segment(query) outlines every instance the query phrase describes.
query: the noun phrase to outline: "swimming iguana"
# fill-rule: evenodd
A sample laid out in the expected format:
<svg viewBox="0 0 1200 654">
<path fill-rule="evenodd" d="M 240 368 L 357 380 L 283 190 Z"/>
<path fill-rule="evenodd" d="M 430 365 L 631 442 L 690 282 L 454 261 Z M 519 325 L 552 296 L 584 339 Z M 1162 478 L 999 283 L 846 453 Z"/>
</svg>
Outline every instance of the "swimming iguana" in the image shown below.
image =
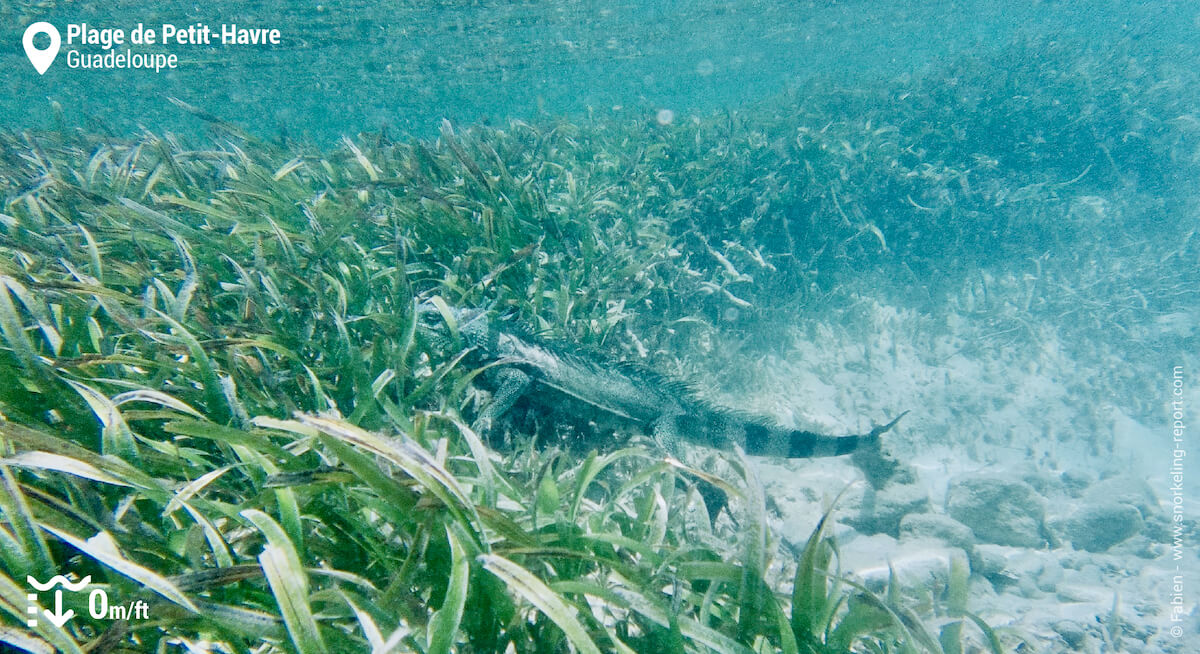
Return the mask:
<svg viewBox="0 0 1200 654">
<path fill-rule="evenodd" d="M 580 404 L 573 414 L 583 416 L 582 408 L 592 406 L 600 416 L 620 420 L 651 435 L 658 445 L 674 456 L 681 439 L 718 448 L 728 448 L 731 443 L 739 444 L 747 454 L 793 458 L 836 456 L 878 448 L 880 436 L 890 430 L 904 414 L 863 434 L 832 436 L 780 427 L 733 410 L 716 407 L 695 397 L 686 385 L 668 380 L 640 366 L 605 361 L 593 355 L 499 327 L 482 310 L 450 309 L 443 304 L 439 310 L 427 304 L 420 311 L 426 328 L 445 340 L 451 331 L 470 352 L 468 356 L 474 365 L 493 365 L 495 388 L 491 403 L 486 405 L 475 420 L 476 430 L 486 434 L 527 393 L 551 393 Z"/>
</svg>

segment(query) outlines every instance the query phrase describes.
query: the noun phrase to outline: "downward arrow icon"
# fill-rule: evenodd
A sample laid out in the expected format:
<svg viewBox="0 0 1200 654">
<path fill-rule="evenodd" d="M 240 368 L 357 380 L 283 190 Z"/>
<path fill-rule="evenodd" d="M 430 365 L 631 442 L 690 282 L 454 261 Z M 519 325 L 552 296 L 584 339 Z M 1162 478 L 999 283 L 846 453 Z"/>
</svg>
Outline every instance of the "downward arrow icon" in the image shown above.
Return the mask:
<svg viewBox="0 0 1200 654">
<path fill-rule="evenodd" d="M 42 611 L 51 622 L 60 628 L 69 620 L 75 616 L 74 610 L 69 609 L 64 613 L 62 609 L 62 590 L 55 590 L 55 611 L 53 614 L 48 608 Z"/>
</svg>

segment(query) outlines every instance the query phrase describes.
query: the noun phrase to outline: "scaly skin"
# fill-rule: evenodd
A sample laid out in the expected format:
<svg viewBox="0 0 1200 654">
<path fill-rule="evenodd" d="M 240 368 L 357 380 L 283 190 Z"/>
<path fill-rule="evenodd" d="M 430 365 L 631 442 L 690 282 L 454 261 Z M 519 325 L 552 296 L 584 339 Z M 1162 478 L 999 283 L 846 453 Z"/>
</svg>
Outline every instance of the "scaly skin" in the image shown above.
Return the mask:
<svg viewBox="0 0 1200 654">
<path fill-rule="evenodd" d="M 478 365 L 497 364 L 496 387 L 492 402 L 476 418 L 476 430 L 486 433 L 526 393 L 558 393 L 609 416 L 629 423 L 634 428 L 650 434 L 668 453 L 676 454 L 681 439 L 723 449 L 731 449 L 730 444 L 738 444 L 747 454 L 792 458 L 808 458 L 843 455 L 879 447 L 880 437 L 891 429 L 908 411 L 864 434 L 828 435 L 774 426 L 755 418 L 711 405 L 690 395 L 685 385 L 665 379 L 649 371 L 609 361 L 500 328 L 481 310 L 457 309 L 453 314 L 462 343 L 472 349 L 472 361 Z M 422 307 L 426 329 L 449 341 L 445 321 L 432 306 Z"/>
</svg>

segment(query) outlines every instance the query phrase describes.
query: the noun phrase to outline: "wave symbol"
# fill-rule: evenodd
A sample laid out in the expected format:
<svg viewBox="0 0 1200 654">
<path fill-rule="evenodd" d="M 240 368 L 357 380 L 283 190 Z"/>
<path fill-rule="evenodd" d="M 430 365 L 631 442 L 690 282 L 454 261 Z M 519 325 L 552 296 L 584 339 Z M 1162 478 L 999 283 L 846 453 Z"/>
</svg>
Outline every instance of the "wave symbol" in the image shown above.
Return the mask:
<svg viewBox="0 0 1200 654">
<path fill-rule="evenodd" d="M 31 576 L 27 576 L 27 582 L 34 588 L 39 591 L 45 591 L 49 590 L 58 584 L 71 591 L 78 591 L 83 589 L 90 583 L 91 577 L 89 574 L 74 585 L 63 575 L 56 575 L 44 584 L 39 582 Z"/>
</svg>

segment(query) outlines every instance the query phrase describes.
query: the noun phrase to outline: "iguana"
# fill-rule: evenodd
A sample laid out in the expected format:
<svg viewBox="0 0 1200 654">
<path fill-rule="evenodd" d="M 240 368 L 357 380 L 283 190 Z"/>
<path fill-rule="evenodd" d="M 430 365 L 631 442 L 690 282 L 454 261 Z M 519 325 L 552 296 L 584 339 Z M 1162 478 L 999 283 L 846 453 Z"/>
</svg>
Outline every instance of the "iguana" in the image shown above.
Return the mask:
<svg viewBox="0 0 1200 654">
<path fill-rule="evenodd" d="M 893 428 L 908 411 L 864 434 L 833 436 L 775 426 L 759 418 L 716 406 L 697 398 L 686 385 L 665 378 L 641 366 L 611 362 L 570 347 L 497 326 L 486 311 L 422 305 L 418 313 L 426 332 L 444 341 L 457 339 L 469 351 L 468 358 L 476 366 L 491 365 L 495 388 L 491 402 L 480 411 L 474 423 L 477 431 L 487 434 L 521 397 L 531 393 L 549 393 L 578 404 L 574 415 L 584 415 L 582 407 L 592 406 L 600 417 L 614 418 L 648 434 L 669 454 L 675 454 L 681 440 L 726 449 L 732 443 L 741 446 L 746 454 L 792 458 L 836 456 L 867 450 L 877 451 L 881 436 Z"/>
</svg>

